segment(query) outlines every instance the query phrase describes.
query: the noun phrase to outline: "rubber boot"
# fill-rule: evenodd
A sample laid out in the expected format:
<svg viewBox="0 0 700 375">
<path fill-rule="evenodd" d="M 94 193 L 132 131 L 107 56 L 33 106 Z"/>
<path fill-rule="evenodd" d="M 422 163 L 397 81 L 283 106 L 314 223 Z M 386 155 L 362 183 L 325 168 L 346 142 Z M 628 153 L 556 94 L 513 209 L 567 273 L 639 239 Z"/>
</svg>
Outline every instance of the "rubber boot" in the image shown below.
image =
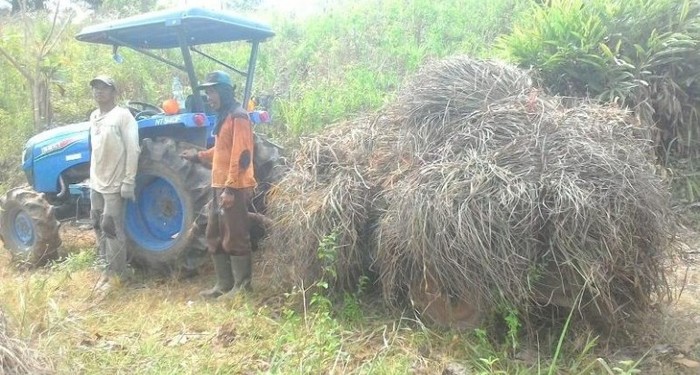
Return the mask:
<svg viewBox="0 0 700 375">
<path fill-rule="evenodd" d="M 216 298 L 231 290 L 234 285 L 234 280 L 232 272 L 231 257 L 227 254 L 221 254 L 217 253 L 212 256 L 217 279 L 216 285 L 212 288 L 198 293 L 205 298 Z"/>
<path fill-rule="evenodd" d="M 228 300 L 243 292 L 248 292 L 252 291 L 251 281 L 252 277 L 252 266 L 251 255 L 244 256 L 231 256 L 231 266 L 233 273 L 235 282 L 233 287 L 230 291 L 218 298 Z"/>
</svg>

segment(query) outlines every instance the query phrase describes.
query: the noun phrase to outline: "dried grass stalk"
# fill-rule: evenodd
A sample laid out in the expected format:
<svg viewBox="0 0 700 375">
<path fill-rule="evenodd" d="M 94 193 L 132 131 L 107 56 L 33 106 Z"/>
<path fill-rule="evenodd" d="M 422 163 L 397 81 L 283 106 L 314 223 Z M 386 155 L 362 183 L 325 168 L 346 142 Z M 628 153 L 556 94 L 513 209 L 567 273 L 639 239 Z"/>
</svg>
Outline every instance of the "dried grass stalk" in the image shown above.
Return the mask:
<svg viewBox="0 0 700 375">
<path fill-rule="evenodd" d="M 5 319 L 1 310 L 0 312 L 0 373 L 4 374 L 31 375 L 41 375 L 54 373 L 51 363 L 38 352 L 30 347 L 23 341 L 15 337 L 8 331 Z"/>
</svg>

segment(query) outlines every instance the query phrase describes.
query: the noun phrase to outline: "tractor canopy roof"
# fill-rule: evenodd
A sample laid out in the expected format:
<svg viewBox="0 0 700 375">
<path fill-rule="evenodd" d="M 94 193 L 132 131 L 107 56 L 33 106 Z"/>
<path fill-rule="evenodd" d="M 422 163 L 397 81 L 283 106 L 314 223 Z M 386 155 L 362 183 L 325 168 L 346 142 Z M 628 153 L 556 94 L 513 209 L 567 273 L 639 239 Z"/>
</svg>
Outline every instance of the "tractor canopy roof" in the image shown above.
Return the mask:
<svg viewBox="0 0 700 375">
<path fill-rule="evenodd" d="M 229 12 L 217 11 L 194 7 L 171 10 L 156 11 L 85 27 L 75 36 L 78 41 L 109 45 L 113 46 L 113 57 L 119 64 L 123 60 L 117 53 L 118 47 L 127 47 L 187 73 L 193 94 L 198 92 L 198 81 L 191 54 L 193 52 L 217 63 L 245 77 L 242 103 L 247 103 L 251 96 L 253 79 L 259 44 L 269 38 L 273 37 L 274 33 L 269 26 Z M 200 45 L 222 43 L 227 42 L 247 42 L 250 46 L 250 56 L 247 67 L 241 69 L 196 48 Z M 171 49 L 178 48 L 182 51 L 182 63 L 173 59 L 155 54 L 153 50 Z M 204 111 L 204 106 L 200 95 L 193 95 L 193 106 L 187 111 Z"/>
<path fill-rule="evenodd" d="M 183 37 L 185 44 L 190 46 L 234 41 L 245 41 L 258 42 L 274 36 L 274 32 L 266 25 L 242 17 L 235 14 L 201 8 L 188 8 L 186 9 L 158 11 L 85 27 L 76 37 L 79 41 L 117 46 L 125 46 L 142 49 L 164 49 L 180 47 L 180 38 Z"/>
</svg>

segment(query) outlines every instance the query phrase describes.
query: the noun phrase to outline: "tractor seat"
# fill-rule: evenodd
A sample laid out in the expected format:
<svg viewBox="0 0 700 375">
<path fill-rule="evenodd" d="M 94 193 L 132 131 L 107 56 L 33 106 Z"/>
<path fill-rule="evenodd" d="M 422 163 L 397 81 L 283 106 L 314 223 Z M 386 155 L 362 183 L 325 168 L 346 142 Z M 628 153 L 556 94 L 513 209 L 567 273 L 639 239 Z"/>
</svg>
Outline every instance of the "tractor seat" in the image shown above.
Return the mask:
<svg viewBox="0 0 700 375">
<path fill-rule="evenodd" d="M 189 113 L 198 112 L 202 112 L 202 109 L 195 108 L 194 98 L 192 94 L 187 96 L 185 103 L 185 112 Z M 204 108 L 203 112 L 208 115 L 216 114 L 215 112 L 208 104 L 206 95 L 201 95 Z"/>
</svg>

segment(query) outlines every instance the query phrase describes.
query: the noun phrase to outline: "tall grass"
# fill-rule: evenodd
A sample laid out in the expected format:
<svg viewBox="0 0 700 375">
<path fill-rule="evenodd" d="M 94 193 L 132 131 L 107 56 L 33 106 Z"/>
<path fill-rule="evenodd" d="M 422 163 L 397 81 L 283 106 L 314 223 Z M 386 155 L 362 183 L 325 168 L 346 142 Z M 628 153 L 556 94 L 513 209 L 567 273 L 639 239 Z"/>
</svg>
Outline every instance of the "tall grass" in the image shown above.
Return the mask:
<svg viewBox="0 0 700 375">
<path fill-rule="evenodd" d="M 427 59 L 433 59 L 459 53 L 486 56 L 492 55 L 491 45 L 496 36 L 510 29 L 513 20 L 524 7 L 524 2 L 515 0 L 479 1 L 453 1 L 432 2 L 423 0 L 403 1 L 362 0 L 342 7 L 331 8 L 311 22 L 301 23 L 279 17 L 273 24 L 279 32 L 266 48 L 269 53 L 285 63 L 275 72 L 277 81 L 273 91 L 279 100 L 277 115 L 281 123 L 285 124 L 293 136 L 317 130 L 330 123 L 355 116 L 359 113 L 376 110 L 391 99 L 406 75 L 416 71 Z M 262 81 L 268 81 L 270 77 L 262 77 Z"/>
<path fill-rule="evenodd" d="M 514 359 L 508 345 L 498 344 L 489 338 L 494 332 L 478 331 L 474 333 L 427 328 L 407 310 L 403 316 L 389 317 L 374 304 L 356 303 L 313 304 L 304 309 L 299 307 L 299 294 L 285 297 L 270 284 L 263 271 L 254 274 L 256 291 L 251 295 L 226 303 L 209 303 L 196 297 L 197 291 L 209 285 L 211 276 L 207 274 L 188 281 L 154 279 L 137 273 L 137 283 L 117 289 L 103 298 L 97 298 L 92 289 L 100 274 L 92 265 L 92 251 L 76 250 L 64 261 L 46 270 L 26 274 L 7 268 L 7 256 L 0 256 L 0 304 L 9 325 L 16 328 L 18 338 L 30 343 L 43 356 L 50 359 L 57 373 L 220 374 L 258 373 L 281 374 L 329 373 L 334 374 L 379 374 L 438 373 L 459 369 L 477 374 L 536 374 L 551 366 L 556 373 L 603 373 L 604 364 L 613 362 L 608 358 L 598 360 L 594 337 L 578 342 L 566 340 L 559 350 L 562 359 L 553 362 L 546 353 L 539 357 Z M 363 319 L 346 319 L 352 309 L 362 309 Z M 556 346 L 541 342 L 541 353 L 553 351 Z M 257 269 L 263 269 L 266 265 L 256 262 Z"/>
</svg>

